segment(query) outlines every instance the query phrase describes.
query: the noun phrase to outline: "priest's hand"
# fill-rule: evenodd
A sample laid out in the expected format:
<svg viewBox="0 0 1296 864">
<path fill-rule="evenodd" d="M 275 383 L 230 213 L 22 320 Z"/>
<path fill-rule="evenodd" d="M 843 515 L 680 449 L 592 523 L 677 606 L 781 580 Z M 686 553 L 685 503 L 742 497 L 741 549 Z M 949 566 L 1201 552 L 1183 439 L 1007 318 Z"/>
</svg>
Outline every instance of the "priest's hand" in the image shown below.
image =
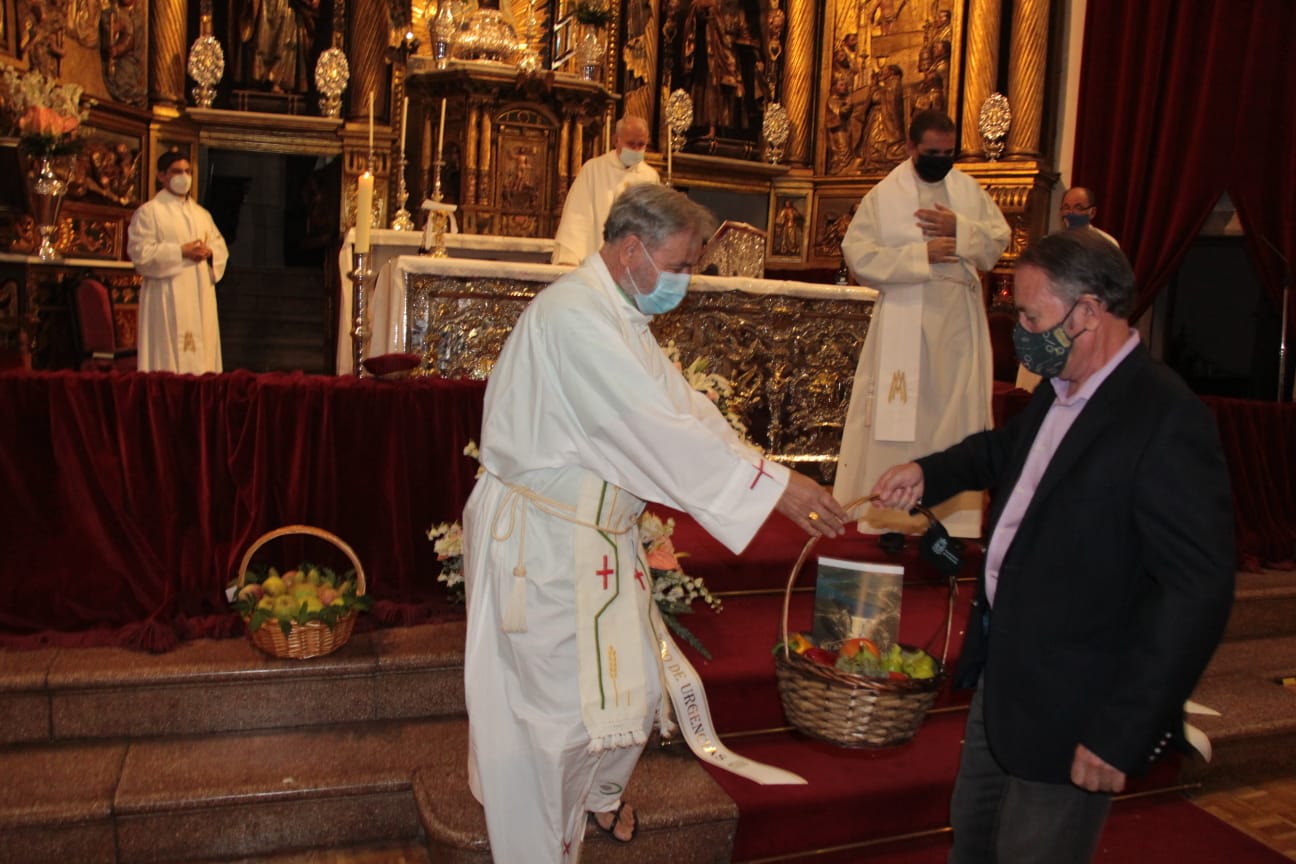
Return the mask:
<svg viewBox="0 0 1296 864">
<path fill-rule="evenodd" d="M 852 519 L 841 505 L 832 497 L 828 490 L 796 471 L 791 471 L 788 484 L 776 505 L 777 510 L 812 535 L 816 534 L 826 537 L 840 537 L 844 532 L 844 525 Z"/>
<path fill-rule="evenodd" d="M 870 493 L 874 504 L 881 507 L 908 512 L 921 501 L 924 485 L 924 476 L 921 468 L 916 462 L 908 462 L 890 468 L 879 477 Z"/>
<path fill-rule="evenodd" d="M 181 246 L 182 255 L 190 260 L 202 262 L 211 256 L 211 252 L 208 246 L 202 240 L 194 240 Z"/>
<path fill-rule="evenodd" d="M 955 253 L 956 241 L 954 237 L 934 237 L 927 242 L 927 256 L 930 263 L 955 262 L 959 260 Z"/>
<path fill-rule="evenodd" d="M 955 211 L 936 201 L 934 209 L 921 208 L 914 213 L 918 226 L 926 237 L 955 237 L 957 216 Z"/>
<path fill-rule="evenodd" d="M 1103 760 L 1083 745 L 1077 745 L 1073 759 L 1070 775 L 1072 783 L 1081 788 L 1093 792 L 1119 793 L 1124 790 L 1126 783 L 1126 774 Z"/>
</svg>

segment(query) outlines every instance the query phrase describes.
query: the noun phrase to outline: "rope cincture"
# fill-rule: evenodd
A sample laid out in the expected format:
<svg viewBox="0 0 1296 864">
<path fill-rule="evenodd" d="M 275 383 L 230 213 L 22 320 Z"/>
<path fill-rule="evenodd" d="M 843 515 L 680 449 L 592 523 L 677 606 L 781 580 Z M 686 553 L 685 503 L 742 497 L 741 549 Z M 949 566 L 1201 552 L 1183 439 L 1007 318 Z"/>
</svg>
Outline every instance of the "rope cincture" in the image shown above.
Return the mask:
<svg viewBox="0 0 1296 864">
<path fill-rule="evenodd" d="M 500 480 L 509 489 L 498 506 L 492 528 L 492 539 L 497 542 L 508 541 L 515 529 L 520 531 L 517 562 L 512 572 L 514 578 L 503 616 L 502 627 L 505 632 L 515 633 L 526 632 L 528 628 L 526 616 L 526 582 L 527 570 L 525 565 L 526 511 L 523 507 L 523 498 L 545 513 L 569 523 L 618 536 L 626 534 L 634 528 L 634 521 L 622 528 L 604 526 L 579 518 L 575 507 L 545 496 L 529 488 Z M 501 534 L 500 521 L 506 510 L 508 515 L 507 523 Z"/>
</svg>

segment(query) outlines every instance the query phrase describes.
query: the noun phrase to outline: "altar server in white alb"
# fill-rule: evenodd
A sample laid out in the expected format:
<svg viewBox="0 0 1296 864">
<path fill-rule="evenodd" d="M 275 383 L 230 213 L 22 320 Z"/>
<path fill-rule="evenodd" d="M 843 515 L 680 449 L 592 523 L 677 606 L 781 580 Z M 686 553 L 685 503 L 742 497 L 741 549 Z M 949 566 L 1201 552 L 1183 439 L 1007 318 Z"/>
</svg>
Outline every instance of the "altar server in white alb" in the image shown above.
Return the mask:
<svg viewBox="0 0 1296 864">
<path fill-rule="evenodd" d="M 992 355 L 979 271 L 991 270 L 1010 240 L 1010 229 L 997 205 L 975 180 L 954 167 L 955 127 L 947 116 L 934 110 L 915 114 L 908 133 L 908 157 L 864 197 L 841 244 L 844 260 L 857 282 L 881 292 L 858 362 L 842 442 L 834 492 L 839 501 L 848 502 L 867 495 L 886 468 L 952 445 L 992 425 Z M 977 537 L 981 534 L 982 494 L 964 493 L 934 509 L 953 536 Z M 926 522 L 895 511 L 866 508 L 860 514 L 859 529 L 867 532 L 926 530 Z"/>
<path fill-rule="evenodd" d="M 647 124 L 642 118 L 627 114 L 616 123 L 613 149 L 584 163 L 568 191 L 556 235 L 551 264 L 576 265 L 598 250 L 603 242 L 603 229 L 613 201 L 620 192 L 632 185 L 660 182 L 658 172 L 644 161 L 649 132 Z"/>
<path fill-rule="evenodd" d="M 822 486 L 769 460 L 739 438 L 710 400 L 692 389 L 657 344 L 648 324 L 681 302 L 712 221 L 709 213 L 672 189 L 640 184 L 619 196 L 607 220 L 607 243 L 575 270 L 541 291 L 519 318 L 494 367 L 486 394 L 480 458 L 484 470 L 464 511 L 467 608 L 465 683 L 470 729 L 470 785 L 485 809 L 493 860 L 534 864 L 577 861 L 588 821 L 625 843 L 634 838 L 639 818 L 621 797 L 660 709 L 662 687 L 654 647 L 651 578 L 639 538 L 638 518 L 647 500 L 684 510 L 729 548 L 740 552 L 775 508 L 810 533 L 838 537 L 849 517 Z"/>
<path fill-rule="evenodd" d="M 143 278 L 140 296 L 138 328 L 138 368 L 142 371 L 165 371 L 197 374 L 223 371 L 215 285 L 223 276 L 229 256 L 227 247 L 209 212 L 191 197 L 192 173 L 190 163 L 182 154 L 173 151 L 162 154 L 157 163 L 160 191 L 134 213 L 129 228 L 128 255 Z"/>
</svg>

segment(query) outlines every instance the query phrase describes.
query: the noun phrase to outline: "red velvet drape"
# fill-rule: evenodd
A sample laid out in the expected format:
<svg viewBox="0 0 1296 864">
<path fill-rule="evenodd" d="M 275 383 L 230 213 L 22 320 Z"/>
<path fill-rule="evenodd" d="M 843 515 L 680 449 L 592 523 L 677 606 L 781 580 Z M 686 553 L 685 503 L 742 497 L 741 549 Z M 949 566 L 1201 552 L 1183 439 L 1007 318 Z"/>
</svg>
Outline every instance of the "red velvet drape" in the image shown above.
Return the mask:
<svg viewBox="0 0 1296 864">
<path fill-rule="evenodd" d="M 186 635 L 223 635 L 239 625 L 229 614 L 223 591 L 250 545 L 267 530 L 302 522 L 333 532 L 356 549 L 380 615 L 398 622 L 445 600 L 434 551 L 425 534 L 430 523 L 457 519 L 472 485 L 477 463 L 461 454 L 468 441 L 479 436 L 484 383 L 423 379 L 400 382 L 237 372 L 198 378 L 165 374 L 21 373 L 0 375 L 0 631 L 10 635 L 53 631 L 98 632 L 97 640 L 162 649 Z M 327 543 L 285 551 L 287 564 L 336 553 Z"/>
<path fill-rule="evenodd" d="M 1228 190 L 1251 237 L 1250 246 L 1268 294 L 1277 302 L 1281 288 L 1281 266 L 1256 236 L 1269 237 L 1291 261 L 1296 250 L 1293 210 L 1296 205 L 1296 144 L 1292 116 L 1296 100 L 1296 68 L 1290 59 L 1292 33 L 1296 33 L 1296 5 L 1287 0 L 1138 0 L 1091 0 L 1087 5 L 1073 182 L 1094 188 L 1102 209 L 1104 226 L 1117 236 L 1131 258 L 1141 290 L 1135 313 L 1142 313 L 1168 281 L 1218 199 Z"/>
</svg>

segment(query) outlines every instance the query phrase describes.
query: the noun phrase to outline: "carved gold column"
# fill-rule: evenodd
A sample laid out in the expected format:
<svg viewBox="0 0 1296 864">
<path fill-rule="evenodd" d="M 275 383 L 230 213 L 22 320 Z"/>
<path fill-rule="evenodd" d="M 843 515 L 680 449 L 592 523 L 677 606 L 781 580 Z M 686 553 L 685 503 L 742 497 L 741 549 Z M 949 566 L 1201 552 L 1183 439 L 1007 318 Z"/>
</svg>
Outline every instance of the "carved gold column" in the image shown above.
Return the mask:
<svg viewBox="0 0 1296 864">
<path fill-rule="evenodd" d="M 390 18 L 385 0 L 349 0 L 347 19 L 350 29 L 350 48 L 348 55 L 351 71 L 349 87 L 348 119 L 367 121 L 369 92 L 374 93 L 375 112 L 383 112 L 388 103 L 388 66 L 385 55 L 389 33 L 386 26 L 376 26 L 376 22 L 385 22 Z M 384 118 L 377 116 L 375 122 L 382 123 Z"/>
<path fill-rule="evenodd" d="M 979 114 L 982 105 L 994 89 L 998 77 L 1002 0 L 970 0 L 967 21 L 967 46 L 964 73 L 961 153 L 965 157 L 984 156 L 984 142 L 978 128 Z"/>
<path fill-rule="evenodd" d="M 1013 116 L 1007 142 L 1007 156 L 1025 157 L 1039 156 L 1042 129 L 1049 12 L 1049 0 L 1018 0 L 1013 7 L 1009 65 L 1009 100 Z"/>
<path fill-rule="evenodd" d="M 791 134 L 787 143 L 786 160 L 791 163 L 808 164 L 812 157 L 810 130 L 814 129 L 812 84 L 815 74 L 815 10 L 818 0 L 788 0 L 786 44 L 784 52 L 785 72 L 779 97 L 788 112 Z"/>
<path fill-rule="evenodd" d="M 584 158 L 583 154 L 584 130 L 582 125 L 577 117 L 573 116 L 568 121 L 571 127 L 571 133 L 570 138 L 571 144 L 569 170 L 569 176 L 574 180 L 583 164 Z"/>
<path fill-rule="evenodd" d="M 558 202 L 564 202 L 569 185 L 570 174 L 568 169 L 569 149 L 571 145 L 570 122 L 570 117 L 562 117 L 559 124 L 559 139 L 557 157 L 558 178 L 557 197 Z"/>
<path fill-rule="evenodd" d="M 464 203 L 476 202 L 477 198 L 479 162 L 478 149 L 478 129 L 480 110 L 480 105 L 476 97 L 470 96 L 468 100 L 466 123 L 466 141 L 463 168 L 467 173 L 467 187 L 464 191 Z"/>
<path fill-rule="evenodd" d="M 186 34 L 186 0 L 153 0 L 149 12 L 149 101 L 153 104 L 169 104 L 175 106 L 184 105 L 185 69 L 185 59 L 187 55 Z"/>
<path fill-rule="evenodd" d="M 478 190 L 478 202 L 487 206 L 491 203 L 492 185 L 492 130 L 493 126 L 492 111 L 489 106 L 486 110 L 482 111 L 480 119 L 481 127 L 479 147 L 480 180 Z"/>
</svg>

